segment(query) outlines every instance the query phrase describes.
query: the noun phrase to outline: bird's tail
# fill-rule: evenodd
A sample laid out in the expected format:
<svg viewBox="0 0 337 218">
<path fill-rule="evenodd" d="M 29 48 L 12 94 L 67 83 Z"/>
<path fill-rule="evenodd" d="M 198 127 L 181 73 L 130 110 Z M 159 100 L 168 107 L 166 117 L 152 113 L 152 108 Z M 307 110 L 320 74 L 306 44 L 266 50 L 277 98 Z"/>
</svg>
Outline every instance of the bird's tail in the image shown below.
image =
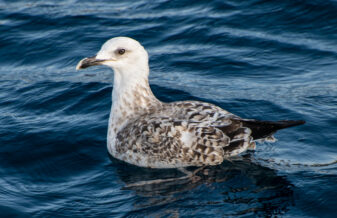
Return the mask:
<svg viewBox="0 0 337 218">
<path fill-rule="evenodd" d="M 305 123 L 305 121 L 301 120 L 291 120 L 271 121 L 266 121 L 250 120 L 246 119 L 248 120 L 242 120 L 244 128 L 245 127 L 251 128 L 252 132 L 251 136 L 252 136 L 254 140 L 265 138 L 272 135 L 274 133 L 278 130 L 290 127 L 301 125 Z"/>
</svg>

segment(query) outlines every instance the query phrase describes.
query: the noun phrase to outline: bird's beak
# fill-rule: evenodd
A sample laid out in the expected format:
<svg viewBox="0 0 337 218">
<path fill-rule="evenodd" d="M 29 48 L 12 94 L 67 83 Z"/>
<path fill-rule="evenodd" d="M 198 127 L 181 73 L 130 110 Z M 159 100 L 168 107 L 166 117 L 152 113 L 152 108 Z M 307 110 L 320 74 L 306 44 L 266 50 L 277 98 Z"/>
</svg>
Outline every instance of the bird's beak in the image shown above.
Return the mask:
<svg viewBox="0 0 337 218">
<path fill-rule="evenodd" d="M 96 56 L 91 56 L 93 57 L 88 57 L 83 59 L 77 64 L 76 69 L 77 70 L 84 69 L 92 66 L 101 65 L 105 63 L 103 62 L 112 61 L 116 61 L 113 59 L 106 60 L 104 59 L 96 59 Z"/>
</svg>

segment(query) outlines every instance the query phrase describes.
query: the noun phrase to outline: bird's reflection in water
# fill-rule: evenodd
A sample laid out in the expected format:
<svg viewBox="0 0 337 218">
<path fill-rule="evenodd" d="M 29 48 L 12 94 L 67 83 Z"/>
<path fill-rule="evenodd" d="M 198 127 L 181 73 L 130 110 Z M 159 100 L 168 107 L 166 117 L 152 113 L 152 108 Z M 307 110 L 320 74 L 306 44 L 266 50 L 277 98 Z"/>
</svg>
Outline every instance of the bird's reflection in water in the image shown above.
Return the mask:
<svg viewBox="0 0 337 218">
<path fill-rule="evenodd" d="M 269 216 L 279 215 L 285 213 L 293 203 L 293 185 L 283 176 L 279 176 L 275 170 L 260 165 L 252 160 L 249 154 L 235 160 L 228 161 L 218 166 L 211 166 L 200 169 L 192 168 L 187 169 L 192 172 L 196 172 L 193 176 L 186 178 L 186 175 L 178 170 L 173 169 L 165 170 L 160 170 L 141 168 L 124 164 L 117 164 L 117 172 L 121 179 L 125 184 L 124 189 L 134 191 L 138 199 L 134 206 L 138 210 L 145 208 L 151 213 L 151 208 L 156 207 L 157 215 L 161 216 L 167 214 L 183 215 L 181 211 L 185 211 L 188 214 L 186 207 L 190 209 L 192 204 L 196 215 L 201 214 L 207 215 L 207 210 L 211 214 L 215 212 L 226 216 L 250 214 L 254 215 Z M 170 204 L 170 208 L 164 207 Z M 143 183 L 147 180 L 149 184 Z"/>
</svg>

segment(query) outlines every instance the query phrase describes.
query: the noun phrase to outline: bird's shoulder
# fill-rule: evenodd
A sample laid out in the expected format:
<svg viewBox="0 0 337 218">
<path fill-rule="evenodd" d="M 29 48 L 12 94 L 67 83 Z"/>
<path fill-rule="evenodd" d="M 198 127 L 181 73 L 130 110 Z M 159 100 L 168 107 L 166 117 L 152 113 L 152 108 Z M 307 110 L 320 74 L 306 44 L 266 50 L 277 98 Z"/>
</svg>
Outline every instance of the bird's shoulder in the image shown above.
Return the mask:
<svg viewBox="0 0 337 218">
<path fill-rule="evenodd" d="M 169 114 L 176 119 L 180 120 L 184 120 L 188 122 L 197 122 L 210 124 L 220 122 L 218 123 L 223 123 L 234 117 L 238 117 L 233 114 L 213 104 L 205 102 L 197 101 L 180 101 L 178 102 L 174 102 L 166 104 L 162 109 L 165 113 Z"/>
</svg>

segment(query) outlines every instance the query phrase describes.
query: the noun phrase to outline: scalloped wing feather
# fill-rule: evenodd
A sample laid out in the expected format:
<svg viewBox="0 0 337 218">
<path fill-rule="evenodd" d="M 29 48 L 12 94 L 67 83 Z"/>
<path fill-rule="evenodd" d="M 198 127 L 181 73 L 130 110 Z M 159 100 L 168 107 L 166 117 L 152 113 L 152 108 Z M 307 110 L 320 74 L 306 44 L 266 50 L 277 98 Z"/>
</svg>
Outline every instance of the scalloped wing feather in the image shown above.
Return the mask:
<svg viewBox="0 0 337 218">
<path fill-rule="evenodd" d="M 216 165 L 222 163 L 225 158 L 241 153 L 251 146 L 253 140 L 250 136 L 251 132 L 248 128 L 244 128 L 238 120 L 238 117 L 218 107 L 208 103 L 187 101 L 167 104 L 159 110 L 144 114 L 137 119 L 131 120 L 118 132 L 115 146 L 118 158 L 135 165 L 146 167 L 159 168 L 166 168 L 211 165 Z"/>
</svg>

